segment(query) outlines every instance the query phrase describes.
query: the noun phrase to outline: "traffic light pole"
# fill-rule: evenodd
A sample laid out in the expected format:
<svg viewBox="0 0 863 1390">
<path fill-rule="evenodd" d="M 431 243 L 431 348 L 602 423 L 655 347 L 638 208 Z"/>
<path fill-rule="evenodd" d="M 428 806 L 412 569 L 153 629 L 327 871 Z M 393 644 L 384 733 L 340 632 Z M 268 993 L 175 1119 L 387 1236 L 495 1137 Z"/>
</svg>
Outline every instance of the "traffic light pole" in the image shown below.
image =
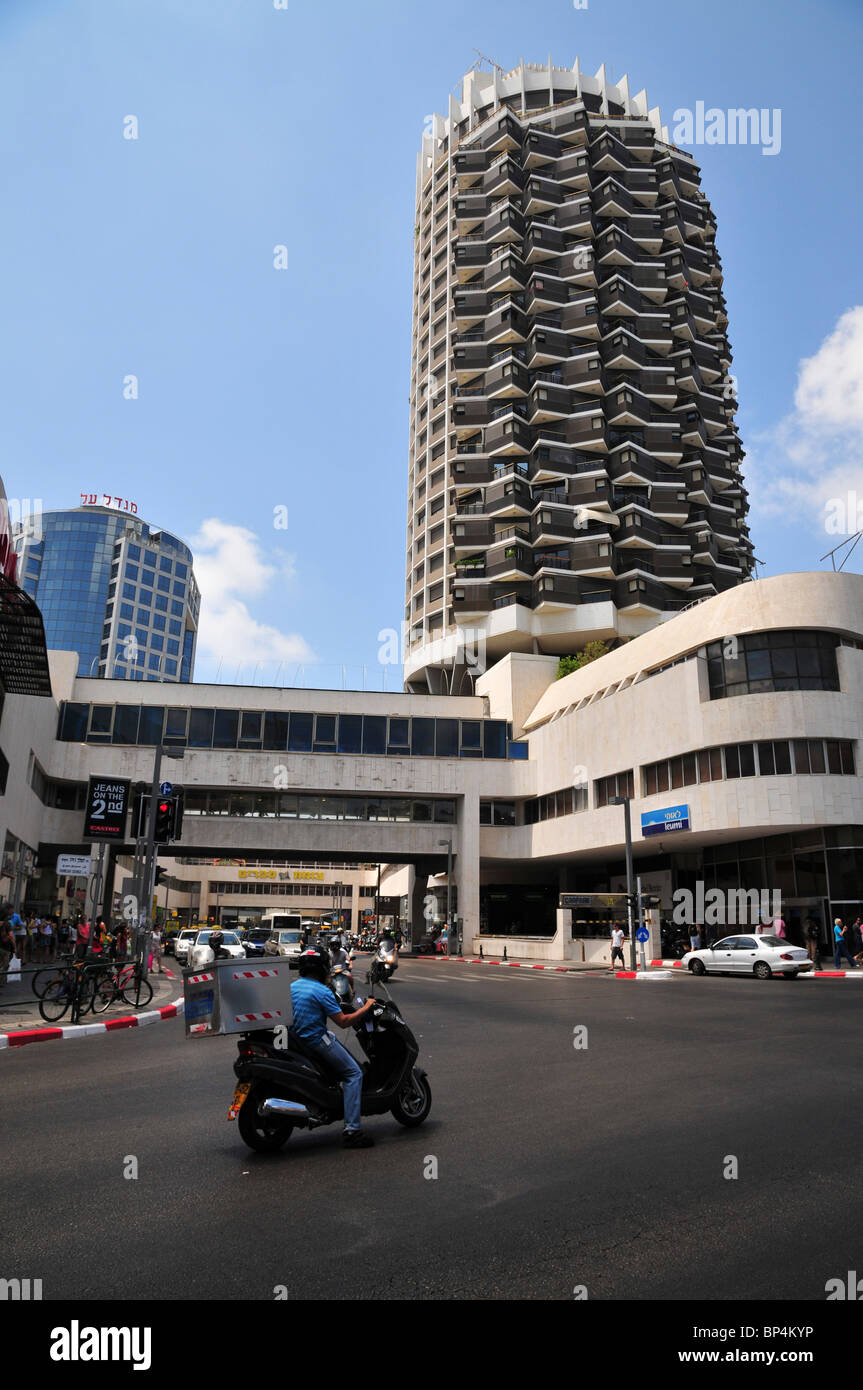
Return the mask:
<svg viewBox="0 0 863 1390">
<path fill-rule="evenodd" d="M 162 747 L 159 743 L 155 749 L 153 774 L 149 810 L 147 836 L 144 863 L 140 886 L 142 900 L 139 904 L 139 936 L 137 947 L 140 953 L 141 977 L 146 979 L 149 954 L 149 936 L 151 927 L 153 882 L 155 869 L 155 843 L 157 808 L 157 803 L 160 781 L 162 754 Z"/>
</svg>

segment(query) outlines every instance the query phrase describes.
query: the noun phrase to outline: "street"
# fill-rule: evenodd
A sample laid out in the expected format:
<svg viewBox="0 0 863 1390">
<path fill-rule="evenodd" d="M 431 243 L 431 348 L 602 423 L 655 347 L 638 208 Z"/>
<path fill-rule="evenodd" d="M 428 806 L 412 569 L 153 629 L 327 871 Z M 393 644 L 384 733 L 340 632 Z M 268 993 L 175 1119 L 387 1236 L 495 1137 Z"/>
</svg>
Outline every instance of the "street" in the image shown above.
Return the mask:
<svg viewBox="0 0 863 1390">
<path fill-rule="evenodd" d="M 826 1280 L 860 1267 L 863 1206 L 859 1180 L 859 1060 L 863 1029 L 858 988 L 841 982 L 676 978 L 650 983 L 405 959 L 392 983 L 392 994 L 418 1038 L 434 1096 L 431 1117 L 413 1132 L 386 1116 L 368 1122 L 377 1147 L 365 1152 L 343 1152 L 339 1126 L 295 1135 L 276 1157 L 253 1154 L 225 1118 L 233 1087 L 234 1039 L 186 1040 L 179 1019 L 128 1033 L 23 1047 L 0 1055 L 6 1166 L 14 1174 L 1 1219 L 4 1277 L 42 1278 L 45 1299 L 321 1299 L 573 1299 L 578 1288 L 590 1299 L 824 1300 Z"/>
</svg>

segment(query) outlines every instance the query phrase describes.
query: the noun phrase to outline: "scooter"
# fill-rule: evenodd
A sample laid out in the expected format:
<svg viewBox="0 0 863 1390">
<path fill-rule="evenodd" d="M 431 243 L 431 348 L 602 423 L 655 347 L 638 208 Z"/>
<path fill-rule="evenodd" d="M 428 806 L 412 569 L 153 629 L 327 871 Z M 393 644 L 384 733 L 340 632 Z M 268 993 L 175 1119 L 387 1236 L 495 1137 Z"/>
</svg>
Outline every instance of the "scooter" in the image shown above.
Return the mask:
<svg viewBox="0 0 863 1390">
<path fill-rule="evenodd" d="M 395 938 L 385 938 L 380 942 L 367 975 L 367 982 L 371 987 L 382 983 L 385 984 L 391 978 L 397 968 L 398 958 Z"/>
<path fill-rule="evenodd" d="M 249 1147 L 264 1154 L 280 1151 L 295 1129 L 310 1129 L 344 1120 L 344 1107 L 340 1079 L 289 1027 L 286 1048 L 273 1028 L 241 1034 L 234 1069 L 238 1082 L 227 1119 L 237 1119 L 240 1136 Z M 354 1028 L 365 1059 L 360 1113 L 367 1115 L 390 1113 L 401 1125 L 411 1128 L 422 1124 L 431 1110 L 432 1094 L 425 1070 L 415 1065 L 419 1049 L 414 1036 L 391 999 L 377 1000 L 374 1008 Z M 362 1000 L 350 1001 L 354 1009 Z"/>
</svg>

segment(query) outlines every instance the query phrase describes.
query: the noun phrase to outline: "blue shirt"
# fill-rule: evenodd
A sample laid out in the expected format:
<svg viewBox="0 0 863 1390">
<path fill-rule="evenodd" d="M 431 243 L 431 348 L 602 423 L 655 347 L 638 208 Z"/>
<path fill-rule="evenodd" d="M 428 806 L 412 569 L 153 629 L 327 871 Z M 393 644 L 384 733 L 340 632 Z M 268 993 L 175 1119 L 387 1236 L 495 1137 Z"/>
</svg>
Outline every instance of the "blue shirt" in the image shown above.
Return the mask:
<svg viewBox="0 0 863 1390">
<path fill-rule="evenodd" d="M 326 1018 L 341 1013 L 341 1006 L 333 991 L 317 981 L 307 977 L 300 977 L 290 985 L 293 1014 L 293 1027 L 302 1040 L 313 1043 L 318 1042 L 326 1031 Z"/>
</svg>

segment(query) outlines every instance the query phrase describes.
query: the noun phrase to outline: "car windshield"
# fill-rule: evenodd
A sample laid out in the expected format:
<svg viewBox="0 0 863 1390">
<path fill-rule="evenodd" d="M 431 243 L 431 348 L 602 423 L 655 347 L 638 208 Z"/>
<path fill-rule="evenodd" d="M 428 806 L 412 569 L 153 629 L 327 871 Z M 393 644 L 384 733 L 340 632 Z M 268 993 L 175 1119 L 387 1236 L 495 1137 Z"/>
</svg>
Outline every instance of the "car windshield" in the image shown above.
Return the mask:
<svg viewBox="0 0 863 1390">
<path fill-rule="evenodd" d="M 296 931 L 283 931 L 279 933 L 279 940 L 281 944 L 297 944 L 300 940 L 300 933 Z"/>
<path fill-rule="evenodd" d="M 790 943 L 786 940 L 772 935 L 762 935 L 760 939 L 762 944 L 772 947 L 788 947 Z"/>
<path fill-rule="evenodd" d="M 236 932 L 230 931 L 223 932 L 223 944 L 227 945 L 230 944 L 236 945 L 240 944 L 239 938 Z M 212 934 L 211 930 L 199 932 L 197 944 L 206 944 L 209 940 Z"/>
</svg>

